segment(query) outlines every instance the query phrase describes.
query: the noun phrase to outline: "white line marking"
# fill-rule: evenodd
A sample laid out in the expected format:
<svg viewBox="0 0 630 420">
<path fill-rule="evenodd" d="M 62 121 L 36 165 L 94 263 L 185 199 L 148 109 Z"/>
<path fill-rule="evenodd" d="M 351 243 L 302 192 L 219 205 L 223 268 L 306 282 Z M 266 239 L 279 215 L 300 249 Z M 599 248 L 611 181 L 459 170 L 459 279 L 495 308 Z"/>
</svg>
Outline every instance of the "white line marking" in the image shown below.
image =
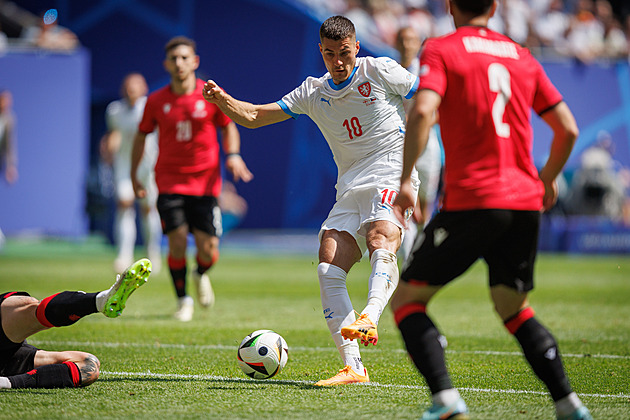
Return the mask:
<svg viewBox="0 0 630 420">
<path fill-rule="evenodd" d="M 145 377 L 168 379 L 174 378 L 179 379 L 186 379 L 216 381 L 252 383 L 269 383 L 305 385 L 314 385 L 315 381 L 284 380 L 270 379 L 263 381 L 245 378 L 237 378 L 221 376 L 192 374 L 192 375 L 154 373 L 149 371 L 145 372 L 125 372 L 101 371 L 103 375 L 122 376 Z M 541 395 L 546 396 L 548 392 L 522 390 L 475 388 L 463 387 L 458 389 L 462 391 L 485 393 L 525 394 Z M 393 384 L 382 384 L 375 382 L 354 384 L 352 385 L 391 388 L 406 389 L 427 390 L 426 386 L 403 385 Z M 593 394 L 579 393 L 579 397 L 608 398 L 617 398 L 626 399 L 630 398 L 630 394 Z"/>
<path fill-rule="evenodd" d="M 208 350 L 230 350 L 235 351 L 238 344 L 230 345 L 215 344 L 209 345 L 193 345 L 162 343 L 128 343 L 106 342 L 91 342 L 43 340 L 29 340 L 29 343 L 36 344 L 51 345 L 74 346 L 89 346 L 114 348 L 125 347 L 150 348 L 164 348 L 185 349 Z M 446 353 L 455 354 L 475 354 L 482 355 L 513 356 L 522 357 L 522 352 L 493 351 L 471 350 L 447 350 Z M 624 355 L 596 354 L 569 354 L 561 353 L 562 358 L 590 358 L 630 360 L 630 356 Z M 291 346 L 290 351 L 314 351 L 318 352 L 327 351 L 336 351 L 335 347 L 313 347 Z M 393 349 L 369 348 L 368 352 L 381 352 L 406 354 L 406 350 L 402 349 Z"/>
</svg>

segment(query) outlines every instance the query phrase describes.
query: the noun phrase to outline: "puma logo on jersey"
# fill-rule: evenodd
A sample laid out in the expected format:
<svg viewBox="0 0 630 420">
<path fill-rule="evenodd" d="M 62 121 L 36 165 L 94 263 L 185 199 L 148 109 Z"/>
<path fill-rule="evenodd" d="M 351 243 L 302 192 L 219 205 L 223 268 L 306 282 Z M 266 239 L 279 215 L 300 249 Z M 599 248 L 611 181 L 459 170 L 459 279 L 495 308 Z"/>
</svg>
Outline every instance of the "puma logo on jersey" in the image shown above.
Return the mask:
<svg viewBox="0 0 630 420">
<path fill-rule="evenodd" d="M 331 106 L 330 100 L 329 99 L 321 98 L 320 97 L 320 101 L 325 102 L 330 106 Z"/>
<path fill-rule="evenodd" d="M 449 233 L 443 228 L 436 228 L 433 234 L 433 239 L 434 245 L 435 247 L 439 247 L 445 240 L 448 237 Z"/>
</svg>

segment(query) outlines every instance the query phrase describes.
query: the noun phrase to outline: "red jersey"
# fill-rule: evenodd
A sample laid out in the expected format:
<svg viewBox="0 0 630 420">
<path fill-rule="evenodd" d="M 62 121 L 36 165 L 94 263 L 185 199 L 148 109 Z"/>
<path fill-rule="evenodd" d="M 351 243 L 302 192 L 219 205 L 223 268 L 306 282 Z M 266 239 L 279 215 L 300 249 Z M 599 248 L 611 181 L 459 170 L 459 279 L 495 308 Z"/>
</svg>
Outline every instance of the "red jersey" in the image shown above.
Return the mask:
<svg viewBox="0 0 630 420">
<path fill-rule="evenodd" d="M 155 169 L 156 184 L 160 193 L 199 196 L 210 195 L 218 197 L 221 190 L 221 181 L 219 155 L 219 145 L 217 139 L 217 127 L 226 127 L 231 121 L 216 105 L 206 102 L 202 95 L 203 81 L 197 79 L 195 91 L 185 95 L 175 95 L 169 85 L 149 95 L 139 127 L 140 132 L 149 133 L 158 128 L 159 144 L 159 153 Z"/>
<path fill-rule="evenodd" d="M 443 98 L 438 112 L 445 155 L 445 193 L 443 203 L 444 210 L 498 209 L 521 210 L 541 210 L 544 188 L 532 158 L 533 134 L 531 123 L 531 109 L 540 114 L 561 102 L 563 98 L 547 77 L 542 67 L 529 52 L 505 36 L 483 27 L 465 26 L 446 36 L 427 40 L 421 54 L 420 89 L 431 89 Z"/>
</svg>

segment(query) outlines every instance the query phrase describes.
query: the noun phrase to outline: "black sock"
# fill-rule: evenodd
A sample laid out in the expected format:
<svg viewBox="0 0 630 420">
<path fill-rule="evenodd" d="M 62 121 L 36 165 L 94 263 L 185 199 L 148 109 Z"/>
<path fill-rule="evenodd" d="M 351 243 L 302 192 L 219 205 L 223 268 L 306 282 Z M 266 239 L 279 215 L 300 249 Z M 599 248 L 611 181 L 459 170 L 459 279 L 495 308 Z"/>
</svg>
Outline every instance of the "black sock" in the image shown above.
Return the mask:
<svg viewBox="0 0 630 420">
<path fill-rule="evenodd" d="M 169 269 L 178 299 L 186 296 L 186 277 L 187 273 L 186 258 L 178 259 L 173 258 L 169 254 L 168 261 Z"/>
<path fill-rule="evenodd" d="M 212 261 L 209 262 L 201 260 L 201 259 L 197 253 L 196 259 L 197 265 L 196 272 L 200 275 L 202 275 L 211 268 L 218 259 L 218 255 L 219 253 L 220 252 L 216 251 L 213 256 Z"/>
<path fill-rule="evenodd" d="M 553 400 L 558 401 L 573 391 L 566 376 L 556 341 L 550 332 L 534 318 L 532 317 L 521 324 L 514 334 L 522 349 L 526 359 L 539 379 L 545 384 L 549 391 Z"/>
<path fill-rule="evenodd" d="M 417 312 L 407 313 L 400 320 L 397 316 L 397 322 L 409 354 L 420 373 L 423 375 L 432 394 L 434 394 L 440 391 L 453 388 L 445 363 L 444 352 L 440 338 L 440 334 L 437 328 L 428 316 L 424 312 L 418 311 Z M 406 307 L 402 307 L 403 312 Z"/>
<path fill-rule="evenodd" d="M 39 304 L 36 311 L 36 315 L 41 324 L 47 327 L 56 327 L 67 326 L 73 324 L 84 316 L 97 312 L 96 305 L 96 297 L 97 293 L 89 293 L 69 291 L 66 291 L 50 296 L 42 300 Z"/>
<path fill-rule="evenodd" d="M 74 362 L 65 362 L 60 364 L 45 365 L 23 374 L 8 377 L 12 388 L 64 388 L 75 387 L 80 384 L 80 373 L 78 368 Z"/>
</svg>

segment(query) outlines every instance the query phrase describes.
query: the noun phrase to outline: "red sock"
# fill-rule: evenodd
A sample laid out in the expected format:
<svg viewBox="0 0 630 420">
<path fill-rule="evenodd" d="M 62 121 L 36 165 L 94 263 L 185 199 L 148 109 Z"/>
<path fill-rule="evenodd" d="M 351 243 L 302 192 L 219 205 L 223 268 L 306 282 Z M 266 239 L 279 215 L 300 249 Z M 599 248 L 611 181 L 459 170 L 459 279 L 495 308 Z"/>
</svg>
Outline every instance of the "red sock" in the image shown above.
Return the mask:
<svg viewBox="0 0 630 420">
<path fill-rule="evenodd" d="M 217 250 L 214 254 L 213 252 L 212 260 L 208 262 L 203 260 L 200 258 L 199 254 L 196 255 L 197 269 L 197 273 L 201 275 L 210 269 L 218 259 L 219 255 L 219 251 Z"/>
</svg>

